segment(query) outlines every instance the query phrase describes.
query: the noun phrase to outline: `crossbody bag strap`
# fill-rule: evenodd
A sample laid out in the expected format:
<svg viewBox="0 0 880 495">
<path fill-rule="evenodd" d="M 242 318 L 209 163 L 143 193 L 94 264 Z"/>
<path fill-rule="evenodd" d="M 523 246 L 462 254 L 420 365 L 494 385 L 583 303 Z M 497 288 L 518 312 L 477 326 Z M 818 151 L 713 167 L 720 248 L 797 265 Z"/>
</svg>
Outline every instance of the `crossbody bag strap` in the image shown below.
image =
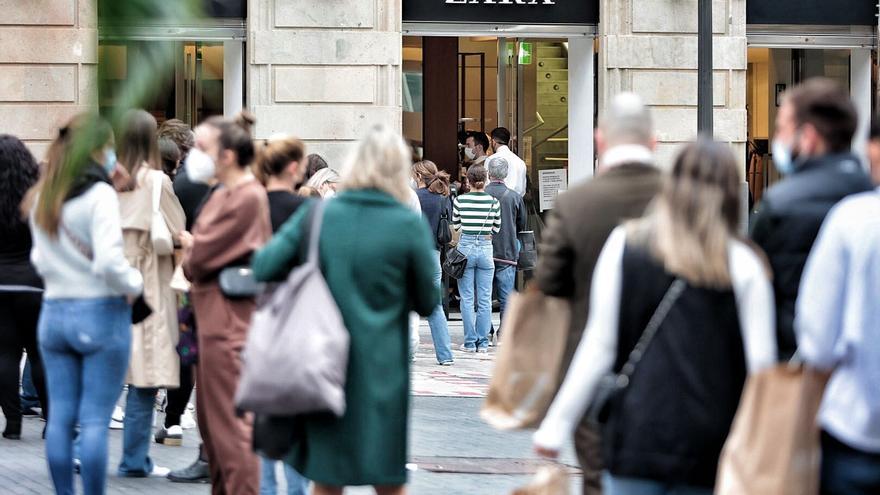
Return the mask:
<svg viewBox="0 0 880 495">
<path fill-rule="evenodd" d="M 94 258 L 93 252 L 89 246 L 71 231 L 70 231 L 64 223 L 60 222 L 58 228 L 68 239 L 72 243 L 79 253 L 91 262 Z"/>
<path fill-rule="evenodd" d="M 658 332 L 663 322 L 671 309 L 686 288 L 687 284 L 682 278 L 676 278 L 668 289 L 648 323 L 645 329 L 633 349 L 630 353 L 626 362 L 617 376 L 617 383 L 619 387 L 627 387 L 636 367 L 644 355 L 647 348 Z"/>
<path fill-rule="evenodd" d="M 151 192 L 152 204 L 152 212 L 156 213 L 160 212 L 161 197 L 162 189 L 162 177 L 158 174 L 149 174 L 153 176 L 152 181 L 152 188 Z"/>
</svg>

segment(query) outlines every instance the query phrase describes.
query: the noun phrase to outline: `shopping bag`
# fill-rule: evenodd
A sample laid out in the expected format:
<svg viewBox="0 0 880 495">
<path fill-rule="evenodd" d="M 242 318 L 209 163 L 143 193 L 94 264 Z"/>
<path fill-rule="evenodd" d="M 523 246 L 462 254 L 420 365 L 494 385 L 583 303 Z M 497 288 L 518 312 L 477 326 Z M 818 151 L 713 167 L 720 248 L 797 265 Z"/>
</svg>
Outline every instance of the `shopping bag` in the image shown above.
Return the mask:
<svg viewBox="0 0 880 495">
<path fill-rule="evenodd" d="M 519 488 L 512 492 L 512 495 L 566 495 L 570 494 L 568 477 L 564 469 L 558 466 L 546 466 L 539 469 L 532 481 L 526 486 Z"/>
<path fill-rule="evenodd" d="M 490 384 L 490 388 L 481 412 L 482 418 L 497 429 L 535 428 L 543 418 L 555 394 L 558 381 L 558 375 L 567 337 L 570 314 L 568 301 L 547 296 L 536 290 L 512 294 L 508 303 L 501 329 L 503 340 Z"/>
<path fill-rule="evenodd" d="M 817 414 L 830 373 L 820 371 L 800 365 L 783 364 L 751 376 L 747 381 L 731 431 L 721 455 L 715 491 L 716 495 L 815 495 L 819 493 L 820 433 L 817 421 Z"/>
</svg>

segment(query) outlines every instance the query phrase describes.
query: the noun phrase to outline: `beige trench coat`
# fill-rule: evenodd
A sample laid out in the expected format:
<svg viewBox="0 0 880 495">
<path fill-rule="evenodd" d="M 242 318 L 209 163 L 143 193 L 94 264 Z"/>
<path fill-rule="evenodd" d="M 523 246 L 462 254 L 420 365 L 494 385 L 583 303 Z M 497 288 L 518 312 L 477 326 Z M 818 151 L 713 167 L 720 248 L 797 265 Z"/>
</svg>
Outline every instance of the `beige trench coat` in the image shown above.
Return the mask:
<svg viewBox="0 0 880 495">
<path fill-rule="evenodd" d="M 179 358 L 176 348 L 179 337 L 176 295 L 169 286 L 174 270 L 174 255 L 157 256 L 152 247 L 150 232 L 152 213 L 152 188 L 155 180 L 161 180 L 160 211 L 176 244 L 179 233 L 185 228 L 185 214 L 174 192 L 170 179 L 161 170 L 142 170 L 138 177 L 137 187 L 132 191 L 119 193 L 125 255 L 131 265 L 142 273 L 144 280 L 144 297 L 154 313 L 141 323 L 132 326 L 132 338 L 131 357 L 126 383 L 140 388 L 179 388 Z"/>
</svg>

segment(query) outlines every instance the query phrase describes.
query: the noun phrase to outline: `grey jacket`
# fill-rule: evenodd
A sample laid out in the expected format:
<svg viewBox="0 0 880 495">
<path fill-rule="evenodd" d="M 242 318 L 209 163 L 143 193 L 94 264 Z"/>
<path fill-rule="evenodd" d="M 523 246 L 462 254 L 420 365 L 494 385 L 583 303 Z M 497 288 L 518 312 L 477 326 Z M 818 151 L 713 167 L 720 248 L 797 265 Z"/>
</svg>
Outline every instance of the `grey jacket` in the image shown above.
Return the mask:
<svg viewBox="0 0 880 495">
<path fill-rule="evenodd" d="M 501 207 L 501 228 L 499 233 L 493 236 L 493 250 L 496 268 L 517 264 L 519 248 L 517 233 L 527 229 L 527 215 L 522 197 L 513 190 L 508 188 L 503 182 L 493 181 L 486 187 L 485 192 L 499 200 Z"/>
</svg>

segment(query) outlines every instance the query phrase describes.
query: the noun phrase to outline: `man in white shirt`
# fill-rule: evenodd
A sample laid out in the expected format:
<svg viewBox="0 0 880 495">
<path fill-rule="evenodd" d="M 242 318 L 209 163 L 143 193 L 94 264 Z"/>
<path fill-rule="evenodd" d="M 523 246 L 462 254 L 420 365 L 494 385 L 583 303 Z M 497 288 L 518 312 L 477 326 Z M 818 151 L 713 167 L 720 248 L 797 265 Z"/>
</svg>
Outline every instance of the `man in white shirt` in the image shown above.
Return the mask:
<svg viewBox="0 0 880 495">
<path fill-rule="evenodd" d="M 497 158 L 504 158 L 509 164 L 508 175 L 504 182 L 507 187 L 515 191 L 522 197 L 526 191 L 526 183 L 527 169 L 524 161 L 509 149 L 508 145 L 510 141 L 511 135 L 509 130 L 502 127 L 498 127 L 491 131 L 491 138 L 494 146 L 495 152 L 486 162 L 487 167 L 491 161 Z"/>
</svg>

